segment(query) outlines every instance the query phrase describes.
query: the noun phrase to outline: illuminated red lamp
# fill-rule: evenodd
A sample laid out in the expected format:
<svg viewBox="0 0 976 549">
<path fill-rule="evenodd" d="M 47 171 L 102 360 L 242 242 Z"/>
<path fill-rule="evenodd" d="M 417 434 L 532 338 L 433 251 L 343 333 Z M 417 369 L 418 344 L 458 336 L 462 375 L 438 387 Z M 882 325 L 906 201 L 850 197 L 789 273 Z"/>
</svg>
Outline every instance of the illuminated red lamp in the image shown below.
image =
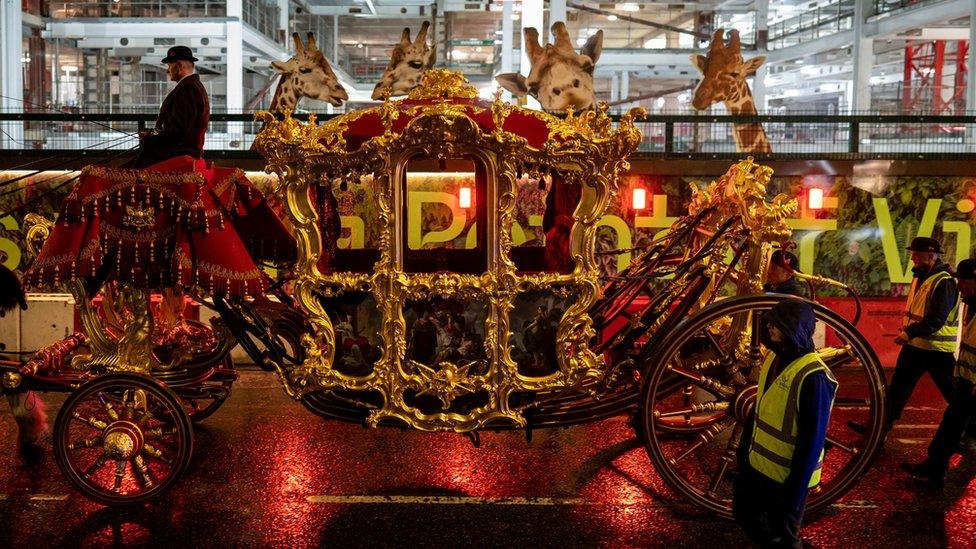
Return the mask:
<svg viewBox="0 0 976 549">
<path fill-rule="evenodd" d="M 647 208 L 647 193 L 645 189 L 641 188 L 634 188 L 632 194 L 632 206 L 634 210 L 643 210 Z"/>
<path fill-rule="evenodd" d="M 808 192 L 808 209 L 813 210 L 819 210 L 824 208 L 824 193 L 823 189 L 817 188 L 810 188 Z"/>
<path fill-rule="evenodd" d="M 470 208 L 472 204 L 472 189 L 469 187 L 461 187 L 459 190 L 459 206 L 462 208 Z"/>
</svg>

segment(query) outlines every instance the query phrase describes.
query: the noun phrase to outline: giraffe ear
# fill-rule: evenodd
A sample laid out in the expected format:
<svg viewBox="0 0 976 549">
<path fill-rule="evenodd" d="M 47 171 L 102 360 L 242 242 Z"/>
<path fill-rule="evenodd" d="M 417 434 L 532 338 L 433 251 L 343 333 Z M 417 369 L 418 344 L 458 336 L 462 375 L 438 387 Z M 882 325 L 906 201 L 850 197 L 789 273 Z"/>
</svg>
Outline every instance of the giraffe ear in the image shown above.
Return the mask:
<svg viewBox="0 0 976 549">
<path fill-rule="evenodd" d="M 589 57 L 594 65 L 597 63 L 602 52 L 603 38 L 603 29 L 597 31 L 594 35 L 589 38 L 581 49 L 580 53 Z"/>
<path fill-rule="evenodd" d="M 528 94 L 528 89 L 525 77 L 518 73 L 504 73 L 496 76 L 495 79 L 501 87 L 515 95 L 520 97 Z"/>
<path fill-rule="evenodd" d="M 425 63 L 425 68 L 432 68 L 436 61 L 436 43 L 431 45 Z"/>
<path fill-rule="evenodd" d="M 690 56 L 690 58 L 692 63 L 700 72 L 705 73 L 707 63 L 707 59 L 705 56 L 698 54 L 694 54 Z"/>
<path fill-rule="evenodd" d="M 746 76 L 754 76 L 760 66 L 765 62 L 766 58 L 765 56 L 758 56 L 750 59 L 742 64 Z"/>
</svg>

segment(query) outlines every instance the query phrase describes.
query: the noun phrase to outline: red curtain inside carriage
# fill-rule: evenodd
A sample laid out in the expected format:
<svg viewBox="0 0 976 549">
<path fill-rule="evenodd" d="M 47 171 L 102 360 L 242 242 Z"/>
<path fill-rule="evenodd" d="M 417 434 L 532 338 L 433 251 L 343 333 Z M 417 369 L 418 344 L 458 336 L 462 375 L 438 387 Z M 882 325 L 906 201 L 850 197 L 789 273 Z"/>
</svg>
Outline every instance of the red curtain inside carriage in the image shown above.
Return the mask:
<svg viewBox="0 0 976 549">
<path fill-rule="evenodd" d="M 106 281 L 119 281 L 150 290 L 173 286 L 198 287 L 211 294 L 236 295 L 259 295 L 268 288 L 268 277 L 258 267 L 256 261 L 293 261 L 297 254 L 294 240 L 267 204 L 262 193 L 251 185 L 241 170 L 207 165 L 204 161 L 184 156 L 159 163 L 142 170 L 123 169 L 94 166 L 85 169 L 78 183 L 63 203 L 58 219 L 40 253 L 24 277 L 26 286 L 40 289 L 60 286 L 65 281 L 80 278 L 94 279 L 96 288 Z"/>
</svg>

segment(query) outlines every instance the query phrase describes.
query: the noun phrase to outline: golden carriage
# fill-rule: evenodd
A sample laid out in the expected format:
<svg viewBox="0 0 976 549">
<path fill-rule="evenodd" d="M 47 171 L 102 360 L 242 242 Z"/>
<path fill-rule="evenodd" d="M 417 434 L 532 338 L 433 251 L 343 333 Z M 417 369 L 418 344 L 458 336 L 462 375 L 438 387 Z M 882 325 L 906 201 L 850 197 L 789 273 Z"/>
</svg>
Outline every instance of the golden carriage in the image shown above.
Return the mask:
<svg viewBox="0 0 976 549">
<path fill-rule="evenodd" d="M 558 117 L 496 101 L 482 101 L 460 74 L 434 69 L 408 98 L 335 117 L 322 124 L 269 116 L 256 144 L 277 177 L 298 249 L 288 293 L 277 288 L 278 303 L 181 284 L 182 289 L 221 312 L 224 331 L 233 334 L 259 364 L 277 373 L 286 392 L 320 416 L 368 425 L 466 433 L 477 444 L 480 432 L 565 426 L 628 414 L 658 473 L 680 497 L 725 516 L 730 516 L 731 476 L 745 420 L 755 401 L 755 382 L 765 350 L 759 340 L 762 314 L 786 296 L 762 294 L 761 283 L 773 244 L 790 238 L 785 220 L 796 204 L 784 197 L 764 199 L 771 171 L 748 160 L 735 164 L 723 178 L 696 192 L 688 214 L 637 255 L 629 268 L 616 277 L 602 277 L 595 256 L 597 223 L 617 196 L 622 172 L 641 138 L 634 109 L 615 125 L 604 110 Z M 815 303 L 818 324 L 835 345 L 820 351 L 842 384 L 829 430 L 823 481 L 808 500 L 810 509 L 822 509 L 847 492 L 866 471 L 881 445 L 885 383 L 876 355 L 850 321 Z M 465 237 L 445 245 L 431 245 L 411 232 L 424 208 L 414 207 L 417 173 L 443 177 L 458 198 L 454 215 L 471 213 Z M 357 249 L 339 248 L 337 196 L 363 186 L 375 202 L 375 218 L 365 220 L 374 236 Z M 516 206 L 532 188 L 546 191 L 547 238 L 526 239 L 527 228 L 516 219 Z M 140 501 L 150 490 L 137 479 L 110 498 L 98 496 L 114 488 L 96 476 L 65 473 L 88 494 L 111 503 Z M 148 382 L 132 391 L 100 389 L 137 409 Z M 68 457 L 84 446 L 105 446 L 105 437 L 83 443 L 55 434 Z M 95 469 L 115 463 L 119 475 L 129 475 L 126 460 L 105 460 L 94 450 L 88 458 Z M 869 426 L 866 435 L 851 432 L 843 425 L 854 418 Z M 186 447 L 192 435 L 171 439 L 175 449 Z M 87 382 L 110 387 L 112 373 Z M 107 406 L 100 425 L 112 426 L 112 410 Z M 27 376 L 20 390 L 38 386 Z"/>
</svg>

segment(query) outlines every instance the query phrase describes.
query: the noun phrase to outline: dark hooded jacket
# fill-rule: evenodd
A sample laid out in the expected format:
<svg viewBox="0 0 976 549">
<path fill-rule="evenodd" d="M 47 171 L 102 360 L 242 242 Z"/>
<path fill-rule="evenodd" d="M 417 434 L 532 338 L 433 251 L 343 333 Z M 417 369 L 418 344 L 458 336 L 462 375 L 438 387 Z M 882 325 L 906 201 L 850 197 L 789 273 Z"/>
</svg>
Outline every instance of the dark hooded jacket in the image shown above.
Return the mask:
<svg viewBox="0 0 976 549">
<path fill-rule="evenodd" d="M 764 292 L 794 295 L 800 297 L 804 297 L 799 285 L 795 277 L 792 277 L 782 283 L 776 284 L 768 283 L 764 284 Z"/>
<path fill-rule="evenodd" d="M 797 439 L 790 469 L 790 474 L 784 483 L 783 501 L 791 511 L 803 510 L 808 490 L 807 485 L 817 466 L 824 445 L 835 388 L 824 372 L 817 372 L 806 376 L 800 389 Z M 776 326 L 784 334 L 787 341 L 780 345 L 770 341 L 768 332 L 763 335 L 764 342 L 776 355 L 767 378 L 767 386 L 773 382 L 787 365 L 806 354 L 815 350 L 813 336 L 816 322 L 813 309 L 808 302 L 797 299 L 789 299 L 778 303 L 765 316 L 766 321 Z M 751 424 L 748 435 L 751 441 Z"/>
</svg>

